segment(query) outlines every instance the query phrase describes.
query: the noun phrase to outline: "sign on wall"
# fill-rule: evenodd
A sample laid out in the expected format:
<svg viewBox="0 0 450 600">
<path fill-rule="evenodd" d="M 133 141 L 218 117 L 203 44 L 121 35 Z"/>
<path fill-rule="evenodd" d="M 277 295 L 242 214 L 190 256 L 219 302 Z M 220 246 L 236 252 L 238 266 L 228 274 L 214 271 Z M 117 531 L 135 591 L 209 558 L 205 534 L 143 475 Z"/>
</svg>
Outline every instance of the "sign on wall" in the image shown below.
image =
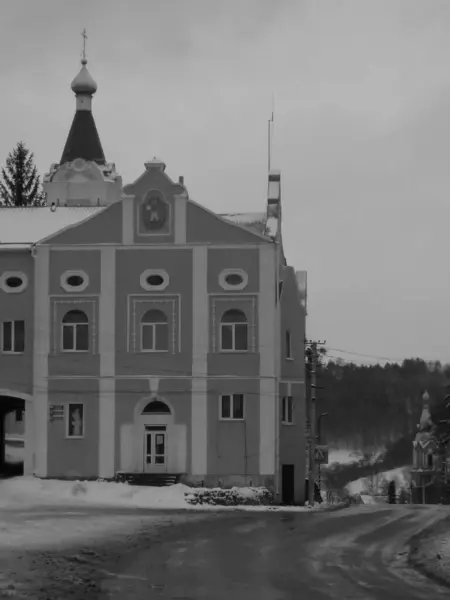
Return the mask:
<svg viewBox="0 0 450 600">
<path fill-rule="evenodd" d="M 64 405 L 50 405 L 49 408 L 49 417 L 51 421 L 57 419 L 63 419 L 64 417 Z"/>
</svg>

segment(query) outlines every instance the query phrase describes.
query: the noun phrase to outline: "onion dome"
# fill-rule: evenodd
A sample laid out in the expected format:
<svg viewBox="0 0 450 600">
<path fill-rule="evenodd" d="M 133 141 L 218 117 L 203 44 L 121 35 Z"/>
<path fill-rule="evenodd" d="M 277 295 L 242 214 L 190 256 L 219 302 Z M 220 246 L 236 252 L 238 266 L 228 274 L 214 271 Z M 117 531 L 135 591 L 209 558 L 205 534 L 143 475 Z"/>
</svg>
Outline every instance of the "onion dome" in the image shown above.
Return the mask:
<svg viewBox="0 0 450 600">
<path fill-rule="evenodd" d="M 86 66 L 88 60 L 84 59 L 81 61 L 82 65 L 79 73 L 73 80 L 71 84 L 71 88 L 75 94 L 84 94 L 93 95 L 97 90 L 97 84 L 93 78 L 90 74 Z"/>
</svg>

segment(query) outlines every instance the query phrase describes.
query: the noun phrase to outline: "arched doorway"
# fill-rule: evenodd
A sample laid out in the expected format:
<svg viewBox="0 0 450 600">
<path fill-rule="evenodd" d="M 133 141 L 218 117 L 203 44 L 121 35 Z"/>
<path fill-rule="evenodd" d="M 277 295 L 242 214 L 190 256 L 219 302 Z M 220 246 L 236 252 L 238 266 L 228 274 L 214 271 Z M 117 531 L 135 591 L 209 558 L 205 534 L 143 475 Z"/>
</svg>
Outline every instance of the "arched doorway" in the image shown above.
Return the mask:
<svg viewBox="0 0 450 600">
<path fill-rule="evenodd" d="M 23 475 L 24 471 L 25 451 L 25 431 L 26 409 L 27 402 L 30 398 L 25 394 L 16 395 L 13 391 L 5 390 L 0 390 L 0 477 L 3 478 L 12 476 Z"/>
<path fill-rule="evenodd" d="M 168 450 L 169 446 L 168 441 L 168 427 L 173 421 L 173 416 L 170 408 L 167 403 L 158 398 L 154 397 L 145 403 L 140 416 L 141 432 L 143 429 L 143 473 L 166 473 L 168 470 Z"/>
</svg>

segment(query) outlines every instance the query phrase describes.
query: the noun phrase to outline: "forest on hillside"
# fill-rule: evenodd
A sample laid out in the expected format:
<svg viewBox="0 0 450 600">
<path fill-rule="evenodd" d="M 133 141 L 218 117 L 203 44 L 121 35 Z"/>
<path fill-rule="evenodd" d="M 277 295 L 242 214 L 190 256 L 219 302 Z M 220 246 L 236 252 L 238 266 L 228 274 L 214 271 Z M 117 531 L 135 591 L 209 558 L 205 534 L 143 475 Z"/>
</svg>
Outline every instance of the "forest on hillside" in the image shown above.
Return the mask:
<svg viewBox="0 0 450 600">
<path fill-rule="evenodd" d="M 450 381 L 450 365 L 443 365 L 439 362 L 426 362 L 420 358 L 404 360 L 402 364 L 390 363 L 383 365 L 358 365 L 351 362 L 338 360 L 329 360 L 325 357 L 319 366 L 317 382 L 323 389 L 317 389 L 317 414 L 327 413 L 322 422 L 322 431 L 327 442 L 331 448 L 343 448 L 358 450 L 368 450 L 389 445 L 401 439 L 413 439 L 416 432 L 422 409 L 422 395 L 425 389 L 429 392 L 431 403 L 430 409 L 435 418 L 444 418 L 446 386 Z"/>
</svg>

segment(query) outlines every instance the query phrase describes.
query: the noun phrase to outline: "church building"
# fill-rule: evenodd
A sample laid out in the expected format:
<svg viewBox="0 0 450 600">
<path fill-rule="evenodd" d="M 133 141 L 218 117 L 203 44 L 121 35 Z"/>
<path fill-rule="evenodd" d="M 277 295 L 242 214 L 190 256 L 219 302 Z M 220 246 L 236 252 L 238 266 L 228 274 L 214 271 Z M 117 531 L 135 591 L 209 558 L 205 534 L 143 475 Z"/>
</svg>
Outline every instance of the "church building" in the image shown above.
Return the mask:
<svg viewBox="0 0 450 600">
<path fill-rule="evenodd" d="M 190 197 L 182 176 L 172 180 L 162 159 L 146 161 L 140 178 L 124 186 L 113 162 L 107 162 L 93 116 L 92 103 L 97 87 L 83 59 L 81 69 L 71 84 L 77 107 L 59 163 L 52 164 L 43 181 L 47 199 L 44 207 L 0 208 L 0 464 L 4 458 L 4 426 L 6 413 L 24 409 L 25 474 L 43 478 L 85 479 L 151 476 L 172 477 L 189 485 L 219 486 L 264 485 L 274 492 L 278 501 L 303 503 L 305 482 L 305 415 L 304 348 L 306 308 L 306 273 L 286 264 L 281 231 L 281 176 L 279 171 L 269 171 L 267 200 L 260 213 L 216 214 Z"/>
</svg>

